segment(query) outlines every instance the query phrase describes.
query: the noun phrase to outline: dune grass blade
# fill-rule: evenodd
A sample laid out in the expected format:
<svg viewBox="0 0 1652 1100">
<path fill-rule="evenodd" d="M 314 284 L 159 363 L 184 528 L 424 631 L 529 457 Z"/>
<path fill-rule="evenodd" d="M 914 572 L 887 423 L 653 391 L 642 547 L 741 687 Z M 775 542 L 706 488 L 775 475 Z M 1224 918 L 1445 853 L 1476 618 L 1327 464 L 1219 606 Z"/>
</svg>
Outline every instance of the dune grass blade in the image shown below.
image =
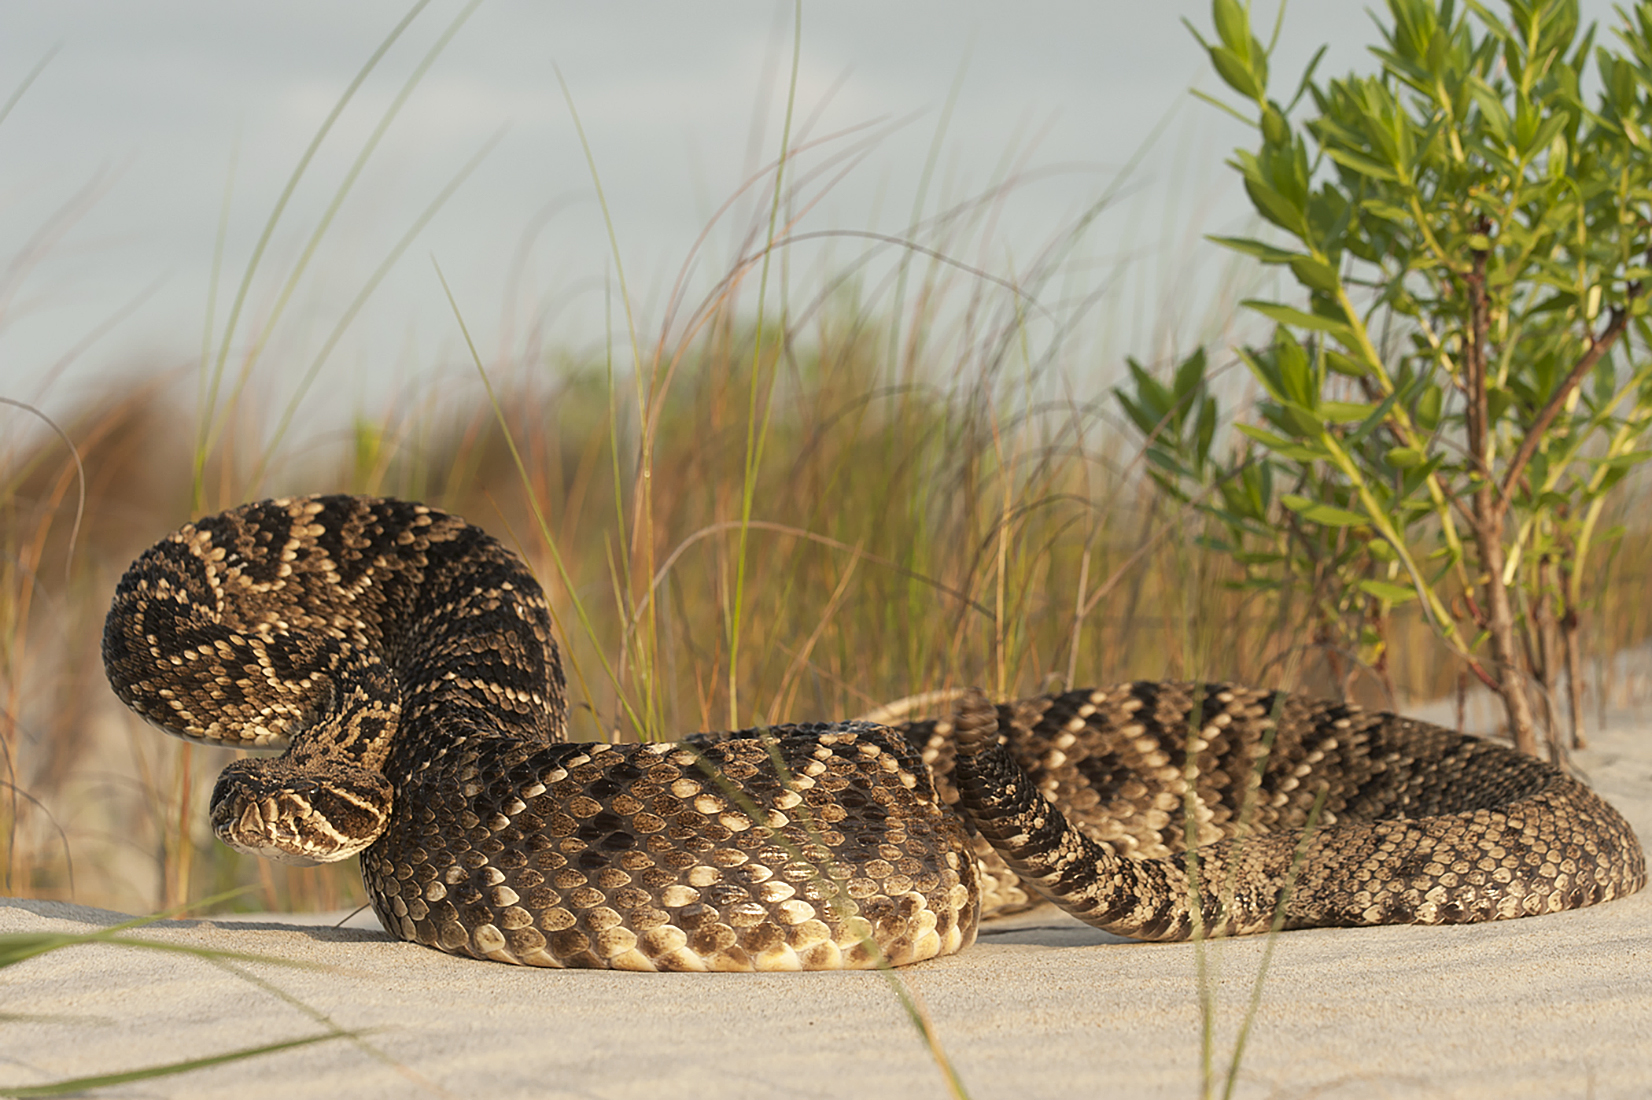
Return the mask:
<svg viewBox="0 0 1652 1100">
<path fill-rule="evenodd" d="M 17 933 L 0 935 L 0 969 L 32 957 L 65 947 L 94 943 L 113 943 L 126 946 L 193 954 L 204 957 L 234 958 L 243 961 L 267 963 L 313 969 L 312 964 L 270 956 L 247 954 L 127 937 L 123 933 L 175 917 L 191 909 L 206 908 L 250 892 L 251 887 L 241 887 L 226 891 L 158 913 L 134 918 L 86 933 Z"/>
<path fill-rule="evenodd" d="M 0 123 L 4 122 L 32 85 L 62 48 L 60 44 L 50 48 L 23 79 L 0 109 Z"/>
<path fill-rule="evenodd" d="M 226 403 L 229 408 L 235 405 L 293 296 L 327 232 L 363 170 L 408 99 L 463 25 L 479 6 L 482 0 L 472 0 L 454 18 L 412 71 L 383 113 L 338 186 L 290 272 L 248 352 L 235 385 Z M 206 449 L 212 451 L 228 419 L 217 425 L 207 438 Z M 302 387 L 294 399 L 302 398 Z"/>
<path fill-rule="evenodd" d="M 328 1016 L 236 963 L 253 963 L 311 970 L 333 970 L 323 964 L 254 953 L 192 946 L 122 934 L 171 917 L 190 908 L 206 907 L 246 893 L 249 888 L 234 889 L 158 914 L 138 917 L 86 933 L 20 933 L 0 935 L 0 970 L 62 948 L 101 944 L 191 955 L 208 962 L 288 1003 L 328 1029 L 327 1033 L 137 1069 L 24 1087 L 0 1086 L 0 1098 L 63 1095 L 157 1077 L 169 1076 L 335 1038 L 349 1039 L 362 1050 L 421 1085 L 443 1096 L 445 1092 L 365 1041 L 366 1032 L 342 1028 Z M 15 1022 L 39 1017 L 5 1013 L 0 1021 Z"/>
<path fill-rule="evenodd" d="M 47 425 L 65 445 L 75 465 L 77 481 L 77 501 L 75 517 L 64 558 L 65 584 L 71 579 L 71 565 L 75 547 L 78 542 L 86 508 L 86 478 L 84 465 L 80 451 L 70 436 L 56 421 L 34 406 L 18 400 L 0 396 L 0 403 L 29 413 Z"/>
<path fill-rule="evenodd" d="M 641 370 L 641 357 L 632 305 L 626 281 L 617 234 L 595 159 L 569 87 L 559 67 L 553 64 L 553 68 L 576 131 L 603 217 L 623 309 L 626 315 L 628 336 L 630 341 L 634 364 Z"/>
<path fill-rule="evenodd" d="M 236 174 L 240 157 L 240 136 L 237 132 L 228 162 L 214 241 L 202 328 L 200 359 L 196 384 L 196 404 L 198 410 L 206 410 L 208 403 L 209 381 L 213 376 L 213 345 L 216 328 L 224 255 L 228 239 L 231 210 L 233 206 Z"/>
<path fill-rule="evenodd" d="M 761 364 L 769 272 L 782 200 L 801 58 L 801 0 L 794 4 L 793 53 L 787 103 L 775 173 L 775 181 L 761 270 L 750 382 L 744 474 L 742 482 L 741 514 L 735 563 L 733 605 L 729 616 L 728 707 L 730 728 L 738 728 L 738 662 L 747 571 L 747 545 L 757 483 L 756 470 L 761 461 L 773 411 L 774 380 L 779 370 L 779 356 L 771 372 L 763 406 L 762 423 L 758 424 L 759 391 L 762 377 Z M 781 320 L 781 341 L 787 340 L 785 318 Z"/>
<path fill-rule="evenodd" d="M 249 479 L 250 491 L 256 492 L 300 404 L 346 331 L 377 288 L 412 243 L 452 196 L 503 138 L 505 131 L 500 128 L 438 193 L 415 220 L 368 279 L 334 326 L 293 393 L 266 445 L 258 466 Z"/>
<path fill-rule="evenodd" d="M 916 189 L 906 237 L 915 241 L 922 224 L 922 217 L 933 177 L 956 104 L 961 95 L 974 44 L 973 32 L 943 104 Z M 892 316 L 899 318 L 903 307 L 912 252 L 904 252 L 901 258 L 893 294 Z M 898 366 L 901 330 L 898 323 L 890 325 L 888 359 L 891 364 Z"/>
<path fill-rule="evenodd" d="M 1247 1008 L 1234 1044 L 1226 1075 L 1226 1082 L 1222 1095 L 1224 1100 L 1231 1100 L 1246 1047 L 1259 1006 L 1266 978 L 1279 934 L 1283 929 L 1288 904 L 1306 857 L 1308 844 L 1317 828 L 1330 788 L 1322 786 L 1310 811 L 1288 872 L 1265 943 L 1257 974 L 1253 981 Z"/>
<path fill-rule="evenodd" d="M 31 958 L 64 948 L 92 944 L 105 944 L 192 955 L 209 959 L 229 959 L 306 969 L 327 969 L 316 964 L 260 954 L 220 950 L 111 934 L 106 929 L 95 932 L 79 934 L 45 933 L 14 933 L 0 935 L 0 968 L 11 966 Z"/>
<path fill-rule="evenodd" d="M 917 1002 L 911 989 L 893 968 L 886 964 L 878 969 L 893 991 L 912 1026 L 917 1032 L 945 1079 L 949 1094 L 956 1100 L 969 1100 L 969 1093 L 947 1054 L 923 1006 Z"/>
<path fill-rule="evenodd" d="M 197 901 L 186 903 L 158 913 L 136 917 L 86 933 L 19 933 L 0 936 L 0 945 L 11 945 L 10 951 L 0 948 L 0 968 L 62 946 L 71 946 L 78 943 L 105 941 L 124 932 L 176 917 L 192 908 L 203 908 L 229 900 L 249 892 L 252 887 L 241 887 L 219 893 Z M 50 945 L 41 950 L 31 950 L 34 941 L 50 941 Z M 152 941 L 138 941 L 137 946 L 156 946 Z M 282 960 L 260 958 L 256 960 L 278 962 Z"/>
<path fill-rule="evenodd" d="M 67 1095 L 144 1080 L 187 1073 L 196 1070 L 335 1039 L 356 1037 L 357 1032 L 330 1032 L 274 1043 L 241 1049 L 211 1056 L 168 1063 L 127 1071 L 69 1079 L 36 1086 L 0 1086 L 0 1097 L 19 1098 L 45 1097 Z"/>
<path fill-rule="evenodd" d="M 1184 800 L 1184 819 L 1189 877 L 1189 903 L 1194 925 L 1196 980 L 1201 1019 L 1201 1096 L 1209 1100 L 1216 1089 L 1215 1054 L 1217 1005 L 1216 988 L 1207 954 L 1210 937 L 1203 925 L 1201 913 L 1202 889 L 1215 884 L 1201 884 L 1197 876 L 1196 751 L 1189 744 L 1187 772 L 1189 790 Z M 1222 1099 L 1231 1100 L 1244 1054 L 1260 1004 L 1273 953 L 1286 919 L 1287 909 L 1330 790 L 1321 786 L 1304 824 L 1275 907 L 1256 975 L 1251 984 L 1246 1007 L 1223 1076 Z M 1226 915 L 1237 893 L 1237 875 L 1247 837 L 1258 804 L 1257 795 L 1283 714 L 1285 700 L 1282 693 L 1275 700 L 1269 729 L 1263 740 L 1261 752 L 1251 768 L 1252 781 L 1243 797 L 1238 817 L 1239 827 L 1227 855 L 1228 871 L 1218 891 L 1218 911 Z M 1188 719 L 1188 737 L 1195 737 L 1203 723 L 1204 694 L 1195 693 L 1195 707 Z"/>
<path fill-rule="evenodd" d="M 1187 882 L 1187 902 L 1190 918 L 1200 1016 L 1200 1064 L 1201 1098 L 1210 1100 L 1214 1084 L 1213 1069 L 1216 1019 L 1216 989 L 1210 971 L 1208 940 L 1213 930 L 1205 928 L 1203 917 L 1203 888 L 1198 851 L 1198 754 L 1192 743 L 1202 728 L 1205 697 L 1202 688 L 1196 688 L 1187 721 L 1184 774 L 1186 789 L 1183 802 L 1183 827 L 1184 865 Z"/>
<path fill-rule="evenodd" d="M 534 489 L 532 480 L 466 323 L 443 273 L 433 257 L 432 262 L 474 364 L 486 391 L 488 399 L 521 481 L 523 491 L 531 507 L 535 520 L 582 626 L 594 641 L 599 636 L 560 553 Z M 597 651 L 604 670 L 614 687 L 617 698 L 638 729 L 643 728 L 641 721 L 623 692 L 622 685 L 600 644 Z M 581 684 L 585 687 L 585 677 L 570 652 L 569 660 Z M 551 611 L 555 627 L 561 632 L 562 626 L 553 607 Z M 594 697 L 587 687 L 586 692 L 594 708 Z"/>
<path fill-rule="evenodd" d="M 213 959 L 214 965 L 240 980 L 256 987 L 273 997 L 284 1002 L 339 1037 L 349 1039 L 356 1048 L 415 1085 L 435 1095 L 453 1100 L 454 1094 L 367 1040 L 368 1031 L 350 1031 L 341 1027 L 329 1014 L 312 1006 L 273 983 L 226 959 Z"/>
<path fill-rule="evenodd" d="M 324 120 L 296 165 L 269 216 L 251 255 L 234 299 L 211 373 L 206 400 L 202 405 L 193 465 L 192 506 L 198 510 L 204 505 L 204 470 L 214 426 L 218 395 L 234 334 L 254 278 L 282 215 L 319 148 L 350 101 L 393 44 L 432 0 L 417 0 L 363 65 Z"/>
<path fill-rule="evenodd" d="M 624 594 L 633 592 L 632 564 L 633 546 L 639 542 L 646 556 L 644 564 L 649 573 L 653 572 L 652 488 L 651 469 L 654 444 L 648 427 L 655 398 L 655 373 L 644 369 L 635 316 L 615 226 L 596 160 L 570 89 L 559 65 L 552 65 L 578 139 L 602 214 L 619 294 L 626 321 L 639 421 L 644 427 L 638 446 L 633 520 L 628 525 L 625 514 L 613 370 L 612 295 L 605 278 L 605 318 L 604 337 L 610 430 L 609 449 L 613 465 L 616 520 L 615 536 L 619 544 L 618 562 Z M 650 627 L 638 652 L 642 723 L 637 726 L 638 736 L 645 741 L 659 739 L 659 699 L 653 669 L 657 656 L 657 628 L 651 611 Z M 626 661 L 632 649 L 622 645 L 615 691 L 622 696 Z M 635 725 L 637 707 L 628 705 Z"/>
<path fill-rule="evenodd" d="M 604 275 L 604 375 L 608 429 L 607 449 L 611 472 L 615 523 L 613 536 L 619 545 L 619 563 L 625 597 L 618 606 L 622 611 L 628 606 L 626 631 L 620 638 L 618 680 L 622 685 L 626 679 L 627 663 L 633 651 L 638 653 L 639 676 L 644 694 L 641 705 L 646 724 L 636 731 L 640 741 L 658 740 L 664 732 L 656 724 L 661 699 L 655 677 L 649 674 L 658 649 L 658 616 L 654 607 L 652 586 L 639 605 L 633 594 L 631 532 L 626 520 L 625 493 L 620 449 L 619 402 L 614 376 L 613 289 L 611 280 Z M 652 479 L 648 475 L 652 452 L 647 430 L 649 404 L 641 378 L 641 370 L 629 303 L 626 303 L 628 331 L 632 346 L 634 383 L 638 396 L 638 420 L 644 427 L 637 454 L 639 476 L 636 491 L 639 509 L 650 506 Z M 638 642 L 634 640 L 640 606 L 648 610 L 648 629 Z M 651 567 L 654 557 L 652 521 L 642 534 L 647 547 L 646 560 Z M 587 148 L 586 154 L 606 217 L 606 198 L 597 179 L 594 159 Z M 626 292 L 617 254 L 614 258 L 616 276 L 620 281 L 622 296 Z M 610 227 L 610 246 L 618 245 Z M 639 517 L 648 513 L 639 510 Z"/>
</svg>

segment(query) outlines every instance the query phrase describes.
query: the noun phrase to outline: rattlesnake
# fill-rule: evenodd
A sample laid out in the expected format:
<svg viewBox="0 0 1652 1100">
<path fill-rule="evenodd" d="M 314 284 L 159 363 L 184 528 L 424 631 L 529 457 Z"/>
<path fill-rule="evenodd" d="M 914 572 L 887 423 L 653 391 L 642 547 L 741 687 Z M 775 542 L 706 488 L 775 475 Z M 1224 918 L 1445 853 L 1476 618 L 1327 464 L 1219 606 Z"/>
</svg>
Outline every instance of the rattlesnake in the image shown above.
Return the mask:
<svg viewBox="0 0 1652 1100">
<path fill-rule="evenodd" d="M 118 697 L 171 734 L 227 746 L 287 750 L 230 764 L 213 789 L 210 820 L 217 835 L 237 850 L 293 862 L 333 861 L 358 853 L 371 905 L 389 933 L 451 953 L 523 964 L 659 970 L 835 969 L 916 962 L 968 946 L 984 913 L 1048 896 L 1085 920 L 1130 936 L 1168 939 L 1265 929 L 1280 911 L 1285 926 L 1486 920 L 1591 904 L 1641 888 L 1645 861 L 1632 831 L 1611 807 L 1561 771 L 1500 746 L 1388 715 L 1226 685 L 1139 683 L 993 705 L 970 693 L 951 717 L 890 727 L 866 723 L 798 724 L 651 744 L 565 743 L 565 687 L 545 596 L 523 563 L 480 529 L 424 505 L 346 495 L 262 501 L 197 521 L 147 550 L 120 581 L 106 624 L 102 655 Z M 1184 851 L 1190 821 L 1197 859 Z"/>
</svg>

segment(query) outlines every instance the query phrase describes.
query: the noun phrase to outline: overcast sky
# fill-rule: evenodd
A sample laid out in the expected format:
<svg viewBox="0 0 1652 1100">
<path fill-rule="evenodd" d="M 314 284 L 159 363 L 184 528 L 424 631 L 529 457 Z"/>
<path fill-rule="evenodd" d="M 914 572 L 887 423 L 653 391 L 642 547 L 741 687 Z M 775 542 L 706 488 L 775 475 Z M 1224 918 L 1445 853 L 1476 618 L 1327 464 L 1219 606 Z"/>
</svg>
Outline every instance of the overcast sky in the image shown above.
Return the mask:
<svg viewBox="0 0 1652 1100">
<path fill-rule="evenodd" d="M 604 3 L 485 0 L 410 97 L 337 216 L 273 344 L 272 369 L 302 370 L 365 280 L 441 189 L 496 133 L 504 136 L 407 251 L 327 365 L 320 400 L 367 403 L 455 360 L 457 332 L 430 260 L 439 261 L 480 343 L 491 352 L 539 316 L 561 346 L 600 347 L 605 329 L 602 285 L 614 266 L 590 174 L 555 73 L 561 67 L 602 177 L 633 299 L 652 320 L 708 217 L 777 146 L 790 46 L 791 6 L 766 2 Z M 0 129 L 0 393 L 64 410 L 108 371 L 174 368 L 199 356 L 222 199 L 232 185 L 218 321 L 287 176 L 352 76 L 409 8 L 403 0 L 286 0 L 278 5 L 186 0 L 9 0 L 0 11 L 0 94 L 8 94 L 45 55 L 57 51 Z M 872 125 L 819 147 L 801 167 L 817 166 L 873 134 L 882 135 L 808 216 L 803 228 L 903 231 L 949 89 L 963 75 L 925 212 L 982 190 L 1010 158 L 1026 180 L 1004 201 L 991 231 L 992 254 L 968 257 L 1001 275 L 1014 272 L 1106 189 L 1155 125 L 1174 109 L 1168 131 L 1087 246 L 1099 273 L 1120 256 L 1135 257 L 1127 277 L 1107 282 L 1110 309 L 1096 312 L 1107 354 L 1160 351 L 1167 307 L 1222 255 L 1198 235 L 1237 228 L 1248 208 L 1221 162 L 1245 132 L 1186 91 L 1218 88 L 1181 18 L 1208 32 L 1209 5 L 1186 0 L 989 3 L 833 2 L 804 4 L 797 116 L 812 137 Z M 251 335 L 346 171 L 409 74 L 464 7 L 454 0 L 434 0 L 384 59 L 322 149 L 283 220 L 242 335 Z M 1367 67 L 1372 25 L 1359 0 L 1301 0 L 1290 9 L 1275 70 L 1286 85 L 1320 43 L 1332 47 L 1322 74 Z M 727 268 L 743 219 L 716 234 L 695 275 L 702 289 Z"/>
</svg>

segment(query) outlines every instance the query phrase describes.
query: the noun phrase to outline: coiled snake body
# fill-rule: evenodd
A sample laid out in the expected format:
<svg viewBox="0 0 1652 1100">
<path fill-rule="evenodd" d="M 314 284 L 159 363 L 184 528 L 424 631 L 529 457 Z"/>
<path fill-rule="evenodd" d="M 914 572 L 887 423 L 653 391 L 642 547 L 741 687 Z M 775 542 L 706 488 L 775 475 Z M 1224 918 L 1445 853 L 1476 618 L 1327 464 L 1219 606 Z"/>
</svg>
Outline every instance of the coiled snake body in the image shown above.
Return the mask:
<svg viewBox="0 0 1652 1100">
<path fill-rule="evenodd" d="M 971 693 L 950 718 L 887 728 L 864 723 L 792 725 L 647 745 L 564 744 L 565 689 L 545 598 L 522 562 L 479 529 L 422 504 L 335 495 L 260 502 L 192 523 L 147 551 L 120 581 L 105 628 L 103 661 L 118 697 L 164 730 L 197 741 L 286 752 L 230 764 L 211 795 L 214 832 L 237 850 L 293 862 L 335 861 L 357 853 L 375 912 L 391 934 L 456 954 L 523 964 L 661 970 L 839 969 L 914 962 L 968 946 L 982 914 L 1044 895 L 1087 921 L 1126 935 L 1159 939 L 1263 930 L 1281 913 L 1285 927 L 1486 920 L 1577 907 L 1633 892 L 1645 883 L 1644 857 L 1632 832 L 1613 808 L 1559 770 L 1497 745 L 1391 716 L 1227 685 L 1142 683 L 994 705 Z M 1198 858 L 1184 854 L 1189 821 Z"/>
</svg>

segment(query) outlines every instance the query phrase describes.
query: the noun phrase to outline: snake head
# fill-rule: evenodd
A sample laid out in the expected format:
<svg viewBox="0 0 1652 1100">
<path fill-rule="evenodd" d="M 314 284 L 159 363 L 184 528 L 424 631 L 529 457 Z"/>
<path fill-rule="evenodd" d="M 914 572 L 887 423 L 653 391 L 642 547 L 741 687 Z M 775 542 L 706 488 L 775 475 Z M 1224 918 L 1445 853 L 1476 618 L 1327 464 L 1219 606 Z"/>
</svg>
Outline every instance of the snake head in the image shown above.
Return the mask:
<svg viewBox="0 0 1652 1100">
<path fill-rule="evenodd" d="M 237 851 L 296 866 L 341 861 L 365 849 L 386 829 L 394 795 L 388 779 L 373 769 L 336 765 L 301 767 L 284 758 L 239 760 L 225 769 L 215 785 L 211 801 L 211 823 L 218 838 Z"/>
</svg>

